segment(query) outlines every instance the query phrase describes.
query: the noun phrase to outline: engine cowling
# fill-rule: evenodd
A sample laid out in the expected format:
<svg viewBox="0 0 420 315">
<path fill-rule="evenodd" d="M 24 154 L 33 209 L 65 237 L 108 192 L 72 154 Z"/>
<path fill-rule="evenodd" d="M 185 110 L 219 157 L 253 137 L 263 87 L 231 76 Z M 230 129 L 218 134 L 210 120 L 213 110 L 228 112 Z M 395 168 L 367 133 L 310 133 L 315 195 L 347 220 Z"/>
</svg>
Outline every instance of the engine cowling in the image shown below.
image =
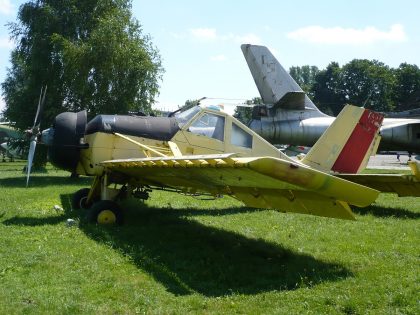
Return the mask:
<svg viewBox="0 0 420 315">
<path fill-rule="evenodd" d="M 75 172 L 80 155 L 80 151 L 84 146 L 84 144 L 80 142 L 84 135 L 87 123 L 87 111 L 82 111 L 77 113 L 67 112 L 62 113 L 56 116 L 52 127 L 50 133 L 51 142 L 48 151 L 48 157 L 50 162 L 57 167 L 71 172 Z"/>
</svg>

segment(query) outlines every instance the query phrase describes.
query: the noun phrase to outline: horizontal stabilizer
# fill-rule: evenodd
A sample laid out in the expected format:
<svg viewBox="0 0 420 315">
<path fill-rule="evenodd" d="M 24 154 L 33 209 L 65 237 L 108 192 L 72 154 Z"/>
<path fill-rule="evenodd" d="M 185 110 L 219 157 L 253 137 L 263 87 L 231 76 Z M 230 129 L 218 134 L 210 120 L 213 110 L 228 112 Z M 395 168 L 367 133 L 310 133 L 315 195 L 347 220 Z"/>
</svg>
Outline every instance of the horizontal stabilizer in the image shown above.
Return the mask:
<svg viewBox="0 0 420 315">
<path fill-rule="evenodd" d="M 297 92 L 288 92 L 276 103 L 276 107 L 277 106 L 284 109 L 290 109 L 297 110 L 295 109 L 304 110 L 305 108 L 305 94 L 302 90 Z"/>
<path fill-rule="evenodd" d="M 390 193 L 396 193 L 400 197 L 413 196 L 420 197 L 420 166 L 417 162 L 409 161 L 408 163 L 413 174 L 338 174 L 339 177 L 377 190 L 381 192 Z"/>
<path fill-rule="evenodd" d="M 400 197 L 405 197 L 409 196 L 420 197 L 420 182 L 413 175 L 395 174 L 338 174 L 339 177 L 377 190 L 384 193 L 396 193 Z"/>
</svg>

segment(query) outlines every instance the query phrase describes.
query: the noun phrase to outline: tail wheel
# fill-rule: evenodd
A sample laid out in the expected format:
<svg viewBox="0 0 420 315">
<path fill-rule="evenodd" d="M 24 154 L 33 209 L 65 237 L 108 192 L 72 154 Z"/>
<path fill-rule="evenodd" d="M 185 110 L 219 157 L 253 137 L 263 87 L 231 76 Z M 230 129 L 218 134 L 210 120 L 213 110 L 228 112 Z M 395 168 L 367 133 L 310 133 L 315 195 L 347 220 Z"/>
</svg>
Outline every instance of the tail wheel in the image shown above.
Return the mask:
<svg viewBox="0 0 420 315">
<path fill-rule="evenodd" d="M 74 194 L 72 198 L 72 208 L 75 209 L 88 209 L 90 206 L 90 204 L 87 204 L 87 197 L 89 193 L 90 189 L 88 188 L 84 188 L 79 190 L 75 193 Z"/>
<path fill-rule="evenodd" d="M 97 223 L 102 225 L 113 224 L 121 225 L 123 222 L 123 218 L 122 211 L 118 204 L 113 201 L 107 200 L 103 200 L 94 204 L 89 211 L 88 216 L 88 221 L 92 223 Z"/>
</svg>

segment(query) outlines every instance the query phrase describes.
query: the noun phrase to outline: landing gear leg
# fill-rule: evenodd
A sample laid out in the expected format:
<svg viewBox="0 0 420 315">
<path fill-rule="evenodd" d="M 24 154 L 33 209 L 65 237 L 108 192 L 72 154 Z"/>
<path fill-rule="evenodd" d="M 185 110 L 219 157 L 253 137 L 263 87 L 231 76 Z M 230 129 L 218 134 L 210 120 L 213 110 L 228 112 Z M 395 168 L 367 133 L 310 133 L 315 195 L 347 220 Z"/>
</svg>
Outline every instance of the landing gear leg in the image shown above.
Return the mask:
<svg viewBox="0 0 420 315">
<path fill-rule="evenodd" d="M 95 178 L 90 189 L 88 188 L 84 188 L 79 190 L 73 195 L 72 200 L 72 208 L 75 209 L 86 209 L 90 208 L 94 201 L 99 199 L 100 191 L 100 179 L 99 177 L 95 177 Z"/>
<path fill-rule="evenodd" d="M 121 189 L 125 188 L 118 189 L 109 187 L 109 177 L 106 173 L 100 177 L 96 177 L 91 189 L 92 195 L 99 196 L 101 200 L 94 203 L 93 204 L 88 213 L 87 216 L 88 221 L 92 223 L 105 224 L 117 224 L 119 225 L 123 223 L 123 215 L 121 207 L 114 201 L 122 196 L 125 192 L 121 193 Z"/>
</svg>

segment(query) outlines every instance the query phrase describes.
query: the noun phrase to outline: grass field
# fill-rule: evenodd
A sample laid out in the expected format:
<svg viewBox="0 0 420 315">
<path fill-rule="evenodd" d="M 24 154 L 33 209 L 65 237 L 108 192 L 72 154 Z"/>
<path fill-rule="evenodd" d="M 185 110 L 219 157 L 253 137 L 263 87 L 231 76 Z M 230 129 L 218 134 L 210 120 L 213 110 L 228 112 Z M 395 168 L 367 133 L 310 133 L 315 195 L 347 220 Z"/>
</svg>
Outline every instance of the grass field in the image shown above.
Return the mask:
<svg viewBox="0 0 420 315">
<path fill-rule="evenodd" d="M 201 200 L 166 192 L 154 192 L 146 203 L 126 202 L 126 225 L 119 227 L 106 227 L 87 224 L 83 220 L 83 210 L 73 210 L 70 205 L 71 193 L 90 184 L 90 178 L 70 179 L 67 173 L 49 168 L 48 173 L 36 174 L 31 178 L 30 188 L 26 188 L 21 163 L 0 163 L 0 314 L 184 314 L 188 313 L 211 314 L 420 314 L 420 245 L 420 199 L 382 195 L 374 205 L 364 209 L 353 208 L 358 220 L 354 222 L 283 213 L 270 210 L 250 210 L 229 197 L 213 200 Z M 69 226 L 66 219 L 75 219 L 76 225 Z M 58 204 L 63 210 L 53 208 Z"/>
</svg>

